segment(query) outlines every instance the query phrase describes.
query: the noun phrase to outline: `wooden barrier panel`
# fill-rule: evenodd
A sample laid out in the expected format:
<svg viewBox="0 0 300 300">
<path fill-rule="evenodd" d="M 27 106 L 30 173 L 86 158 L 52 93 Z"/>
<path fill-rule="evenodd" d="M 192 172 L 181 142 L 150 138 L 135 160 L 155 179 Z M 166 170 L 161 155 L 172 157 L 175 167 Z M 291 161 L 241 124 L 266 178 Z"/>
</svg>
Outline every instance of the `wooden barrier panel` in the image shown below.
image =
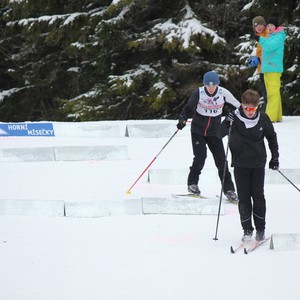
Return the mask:
<svg viewBox="0 0 300 300">
<path fill-rule="evenodd" d="M 148 182 L 155 184 L 186 184 L 189 171 L 188 169 L 173 169 L 150 169 L 148 172 Z M 220 183 L 217 170 L 216 168 L 204 168 L 201 173 L 200 177 L 201 183 Z M 270 169 L 266 169 L 265 180 L 267 184 L 291 184 L 278 172 Z M 295 184 L 300 184 L 300 169 L 281 169 L 282 173 L 288 178 Z M 230 170 L 231 174 L 233 174 L 233 170 L 231 167 Z"/>
<path fill-rule="evenodd" d="M 266 169 L 266 171 L 265 182 L 268 184 L 290 184 L 278 171 L 270 170 L 271 169 Z M 291 181 L 295 184 L 300 184 L 300 169 L 280 169 L 281 172 Z"/>
<path fill-rule="evenodd" d="M 270 249 L 281 251 L 291 251 L 300 250 L 300 234 L 296 233 L 298 234 L 272 234 L 271 239 L 270 245 Z"/>
<path fill-rule="evenodd" d="M 122 136 L 120 130 L 120 126 L 112 123 L 98 122 L 53 122 L 53 126 L 56 137 L 69 137 L 92 138 L 117 138 Z"/>
<path fill-rule="evenodd" d="M 0 215 L 11 215 L 34 216 L 47 216 L 51 217 L 58 216 L 64 216 L 64 201 L 58 200 L 2 200 L 0 202 Z"/>
<path fill-rule="evenodd" d="M 99 160 L 127 160 L 128 156 L 127 145 L 114 145 L 110 146 L 103 145 L 105 146 L 72 146 L 50 147 L 28 148 L 4 148 L 0 149 L 0 162 L 22 162 L 45 161 L 76 161 Z"/>
<path fill-rule="evenodd" d="M 144 197 L 146 198 L 142 198 L 143 214 L 167 214 L 190 215 L 217 215 L 219 207 L 219 199 L 198 199 L 192 198 L 194 199 L 182 198 L 184 199 L 174 198 Z M 220 214 L 224 214 L 223 206 L 221 206 Z"/>
<path fill-rule="evenodd" d="M 103 200 L 93 201 L 69 202 L 65 202 L 65 213 L 66 217 L 101 217 L 113 215 L 133 215 L 142 214 L 142 208 L 140 199 L 123 199 L 121 200 Z"/>
<path fill-rule="evenodd" d="M 98 160 L 128 160 L 127 146 L 121 145 L 116 146 L 72 146 L 58 147 L 54 147 L 55 153 L 55 157 L 57 161 L 75 161 Z"/>
<path fill-rule="evenodd" d="M 166 138 L 172 136 L 177 129 L 176 127 L 176 123 L 172 123 L 163 123 L 159 124 L 155 123 L 149 124 L 128 124 L 126 127 L 125 136 L 132 138 Z M 187 127 L 185 130 L 180 130 L 177 134 L 177 136 L 183 136 L 190 135 L 190 131 Z"/>
<path fill-rule="evenodd" d="M 153 184 L 186 184 L 189 171 L 188 167 L 187 169 L 150 169 L 148 172 L 148 181 Z M 212 169 L 203 169 L 201 175 L 201 184 L 204 183 L 209 183 L 211 184 L 220 182 L 216 168 Z"/>
</svg>

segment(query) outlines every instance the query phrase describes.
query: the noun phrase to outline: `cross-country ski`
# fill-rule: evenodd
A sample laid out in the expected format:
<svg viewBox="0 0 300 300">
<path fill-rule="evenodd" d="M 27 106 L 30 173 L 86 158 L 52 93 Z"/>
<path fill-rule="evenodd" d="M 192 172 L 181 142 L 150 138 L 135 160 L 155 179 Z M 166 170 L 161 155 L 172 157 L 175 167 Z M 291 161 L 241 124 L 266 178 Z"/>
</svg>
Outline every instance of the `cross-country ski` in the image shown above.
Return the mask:
<svg viewBox="0 0 300 300">
<path fill-rule="evenodd" d="M 232 246 L 230 248 L 230 252 L 233 254 L 245 248 L 245 243 L 241 242 L 241 244 L 235 248 Z"/>
<path fill-rule="evenodd" d="M 185 194 L 172 194 L 172 197 L 177 198 L 187 198 L 185 197 L 200 199 L 208 199 L 207 197 L 200 195 L 189 193 Z"/>
<path fill-rule="evenodd" d="M 247 249 L 245 246 L 244 250 L 244 254 L 248 254 L 252 252 L 256 249 L 261 245 L 268 241 L 269 239 L 270 241 L 270 237 L 266 238 L 264 240 L 258 241 L 254 241 L 254 243 L 252 243 Z"/>
</svg>

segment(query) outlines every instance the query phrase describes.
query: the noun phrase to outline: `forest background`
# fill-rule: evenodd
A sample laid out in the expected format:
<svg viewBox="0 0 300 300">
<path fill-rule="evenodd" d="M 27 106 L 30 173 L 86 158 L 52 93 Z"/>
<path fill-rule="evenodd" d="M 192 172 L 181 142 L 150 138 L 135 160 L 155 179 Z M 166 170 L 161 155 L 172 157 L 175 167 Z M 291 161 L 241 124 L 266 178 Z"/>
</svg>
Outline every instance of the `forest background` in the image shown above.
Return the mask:
<svg viewBox="0 0 300 300">
<path fill-rule="evenodd" d="M 221 78 L 221 85 L 227 88 L 239 99 L 244 90 L 251 87 L 259 90 L 259 80 L 254 68 L 249 68 L 246 62 L 254 53 L 256 42 L 251 22 L 255 16 L 261 15 L 267 18 L 272 15 L 278 16 L 281 25 L 285 27 L 287 38 L 285 43 L 284 70 L 282 77 L 282 98 L 284 115 L 300 115 L 300 81 L 299 68 L 300 6 L 299 1 L 269 0 L 225 0 L 221 1 L 205 0 L 115 0 L 111 1 L 97 0 L 0 0 L 0 121 L 11 122 L 48 120 L 63 121 L 125 120 L 130 119 L 175 119 L 194 88 L 202 84 L 202 75 L 209 70 L 216 70 Z"/>
</svg>

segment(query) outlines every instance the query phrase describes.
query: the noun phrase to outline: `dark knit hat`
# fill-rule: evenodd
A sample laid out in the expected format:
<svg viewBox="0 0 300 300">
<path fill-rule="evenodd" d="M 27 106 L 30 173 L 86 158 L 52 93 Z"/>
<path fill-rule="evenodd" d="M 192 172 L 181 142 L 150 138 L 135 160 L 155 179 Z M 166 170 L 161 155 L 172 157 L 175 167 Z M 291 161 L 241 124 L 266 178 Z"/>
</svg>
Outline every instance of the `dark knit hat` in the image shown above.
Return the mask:
<svg viewBox="0 0 300 300">
<path fill-rule="evenodd" d="M 267 20 L 267 24 L 272 24 L 277 28 L 279 25 L 277 17 L 273 16 L 269 17 Z"/>
<path fill-rule="evenodd" d="M 265 17 L 259 16 L 255 17 L 252 21 L 253 28 L 254 28 L 258 25 L 264 25 L 266 26 L 267 24 L 264 18 Z"/>
<path fill-rule="evenodd" d="M 218 85 L 220 82 L 219 77 L 217 73 L 213 71 L 209 71 L 204 74 L 203 81 L 204 85 L 215 86 L 213 85 Z"/>
</svg>

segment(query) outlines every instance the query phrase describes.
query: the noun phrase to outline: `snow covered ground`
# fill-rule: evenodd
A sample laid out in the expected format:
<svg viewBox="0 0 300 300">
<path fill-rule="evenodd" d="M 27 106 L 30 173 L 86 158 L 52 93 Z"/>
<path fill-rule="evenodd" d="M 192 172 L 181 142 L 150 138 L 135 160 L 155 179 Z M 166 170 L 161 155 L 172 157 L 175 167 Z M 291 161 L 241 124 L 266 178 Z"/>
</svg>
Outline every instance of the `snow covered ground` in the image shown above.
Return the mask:
<svg viewBox="0 0 300 300">
<path fill-rule="evenodd" d="M 300 299 L 300 277 L 298 273 L 300 266 L 300 251 L 277 251 L 269 249 L 269 242 L 248 256 L 240 252 L 234 255 L 229 252 L 230 245 L 238 245 L 242 234 L 237 206 L 223 201 L 224 213 L 220 218 L 217 241 L 213 240 L 215 236 L 217 215 L 117 215 L 99 218 L 85 218 L 0 215 L 0 299 L 7 300 L 82 300 L 104 299 L 109 300 L 159 300 L 226 299 L 230 300 L 263 299 Z M 165 144 L 169 137 L 149 138 L 133 138 L 123 136 L 114 138 L 44 137 L 0 137 L 1 148 L 42 147 L 68 145 L 127 145 L 129 159 L 73 162 L 58 161 L 46 162 L 1 162 L 0 180 L 1 184 L 0 200 L 37 200 L 90 201 L 133 199 L 144 197 L 170 197 L 170 193 L 186 193 L 186 184 L 155 184 L 147 182 L 147 172 L 132 189 L 132 194 L 125 194 L 128 189 Z M 278 184 L 266 184 L 265 191 L 267 202 L 267 235 L 300 233 L 300 195 L 296 188 L 287 182 Z M 300 117 L 284 117 L 283 122 L 274 124 L 280 145 L 280 165 L 282 170 L 300 169 L 299 149 Z M 192 157 L 188 125 L 183 131 L 179 132 L 152 164 L 150 169 L 189 169 Z M 220 194 L 220 184 L 210 175 L 215 166 L 209 153 L 200 186 L 203 194 L 210 197 Z M 115 122 L 122 130 L 129 122 Z M 155 125 L 163 121 L 143 121 Z"/>
</svg>

